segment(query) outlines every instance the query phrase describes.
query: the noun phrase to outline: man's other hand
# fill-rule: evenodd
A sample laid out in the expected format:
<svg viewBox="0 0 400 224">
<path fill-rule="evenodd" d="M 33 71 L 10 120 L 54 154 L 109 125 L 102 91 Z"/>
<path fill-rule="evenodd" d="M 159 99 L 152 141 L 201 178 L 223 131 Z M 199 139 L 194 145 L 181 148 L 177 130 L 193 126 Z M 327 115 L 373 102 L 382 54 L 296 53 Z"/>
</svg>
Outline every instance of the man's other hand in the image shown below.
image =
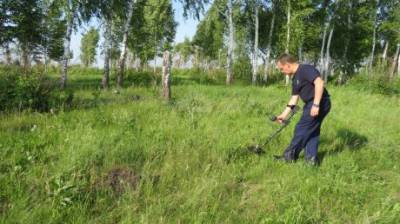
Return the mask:
<svg viewBox="0 0 400 224">
<path fill-rule="evenodd" d="M 319 108 L 314 106 L 312 106 L 310 113 L 311 116 L 314 117 L 318 116 L 319 112 Z"/>
</svg>

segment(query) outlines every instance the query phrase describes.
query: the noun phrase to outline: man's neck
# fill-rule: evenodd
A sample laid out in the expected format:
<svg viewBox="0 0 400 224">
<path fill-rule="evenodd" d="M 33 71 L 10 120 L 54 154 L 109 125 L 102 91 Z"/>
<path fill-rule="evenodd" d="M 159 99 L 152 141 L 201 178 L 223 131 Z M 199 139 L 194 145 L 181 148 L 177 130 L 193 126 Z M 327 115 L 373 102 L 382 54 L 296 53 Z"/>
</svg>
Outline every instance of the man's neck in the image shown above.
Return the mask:
<svg viewBox="0 0 400 224">
<path fill-rule="evenodd" d="M 299 67 L 299 64 L 297 63 L 293 65 L 293 69 L 292 74 L 293 76 L 297 71 Z"/>
</svg>

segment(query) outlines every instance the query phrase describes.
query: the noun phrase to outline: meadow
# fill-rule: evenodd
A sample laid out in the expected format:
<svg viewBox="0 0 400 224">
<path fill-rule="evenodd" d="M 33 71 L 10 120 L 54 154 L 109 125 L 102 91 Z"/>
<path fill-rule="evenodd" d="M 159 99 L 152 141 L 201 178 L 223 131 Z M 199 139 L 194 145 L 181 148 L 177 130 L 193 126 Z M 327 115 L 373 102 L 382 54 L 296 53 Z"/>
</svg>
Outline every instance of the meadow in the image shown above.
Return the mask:
<svg viewBox="0 0 400 224">
<path fill-rule="evenodd" d="M 355 78 L 343 86 L 327 85 L 332 101 L 332 110 L 323 124 L 319 152 L 321 163 L 317 168 L 303 162 L 303 154 L 296 163 L 288 164 L 273 160 L 272 155 L 281 154 L 290 141 L 298 114 L 287 128 L 264 149 L 266 153 L 260 156 L 246 151 L 243 147 L 261 142 L 278 128 L 279 124 L 269 121 L 269 115 L 281 113 L 289 98 L 291 89 L 278 80 L 274 84 L 253 86 L 237 80 L 233 86 L 225 86 L 221 80 L 205 73 L 194 74 L 190 71 L 172 71 L 172 100 L 166 103 L 160 96 L 159 78 L 130 70 L 124 89 L 99 90 L 101 71 L 84 72 L 77 69 L 71 72 L 69 90 L 74 94 L 69 106 L 62 105 L 45 113 L 27 109 L 2 112 L 0 120 L 0 223 L 400 223 L 400 102 L 399 85 L 382 85 L 378 82 Z"/>
</svg>

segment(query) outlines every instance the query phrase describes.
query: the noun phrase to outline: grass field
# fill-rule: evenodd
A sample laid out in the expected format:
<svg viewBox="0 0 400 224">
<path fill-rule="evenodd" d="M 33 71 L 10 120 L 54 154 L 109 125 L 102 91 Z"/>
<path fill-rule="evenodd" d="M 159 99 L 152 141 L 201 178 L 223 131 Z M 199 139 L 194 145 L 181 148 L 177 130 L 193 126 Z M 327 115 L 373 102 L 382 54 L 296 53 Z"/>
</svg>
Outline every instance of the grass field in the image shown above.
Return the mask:
<svg viewBox="0 0 400 224">
<path fill-rule="evenodd" d="M 0 223 L 400 223 L 400 96 L 379 94 L 351 85 L 340 87 L 328 86 L 332 99 L 332 109 L 323 126 L 319 154 L 322 161 L 320 167 L 311 167 L 304 163 L 302 157 L 296 164 L 287 164 L 273 160 L 272 155 L 281 153 L 291 140 L 294 121 L 265 149 L 266 153 L 260 156 L 246 152 L 241 147 L 261 141 L 280 126 L 267 120 L 269 115 L 280 113 L 289 98 L 290 89 L 278 84 L 265 87 L 243 85 L 227 86 L 209 82 L 203 83 L 188 76 L 175 76 L 172 89 L 173 101 L 167 104 L 160 99 L 160 88 L 149 84 L 135 84 L 121 90 L 98 91 L 95 87 L 102 78 L 98 75 L 71 75 L 71 85 L 75 88 L 74 109 L 49 113 L 24 112 L 2 114 L 0 120 Z"/>
</svg>

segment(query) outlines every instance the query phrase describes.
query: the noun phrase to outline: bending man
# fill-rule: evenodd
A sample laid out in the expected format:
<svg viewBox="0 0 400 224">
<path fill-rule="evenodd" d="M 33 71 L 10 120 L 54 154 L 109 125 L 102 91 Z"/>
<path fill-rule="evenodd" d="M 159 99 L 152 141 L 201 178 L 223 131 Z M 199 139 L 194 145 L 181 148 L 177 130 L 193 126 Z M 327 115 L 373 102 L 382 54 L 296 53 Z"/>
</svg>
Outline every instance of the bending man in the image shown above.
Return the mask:
<svg viewBox="0 0 400 224">
<path fill-rule="evenodd" d="M 318 165 L 318 158 L 317 154 L 320 136 L 320 131 L 322 123 L 325 117 L 330 112 L 331 104 L 328 91 L 324 87 L 324 82 L 321 77 L 319 72 L 314 66 L 306 64 L 299 64 L 296 59 L 296 58 L 288 54 L 282 54 L 277 60 L 277 66 L 281 72 L 292 77 L 292 96 L 285 110 L 277 117 L 277 121 L 281 123 L 285 120 L 294 106 L 297 104 L 300 97 L 304 103 L 303 113 L 301 118 L 297 124 L 295 129 L 293 138 L 290 144 L 284 152 L 282 156 L 275 156 L 276 159 L 280 159 L 289 162 L 293 162 L 297 160 L 302 149 L 305 148 L 305 160 L 314 165 Z"/>
</svg>

